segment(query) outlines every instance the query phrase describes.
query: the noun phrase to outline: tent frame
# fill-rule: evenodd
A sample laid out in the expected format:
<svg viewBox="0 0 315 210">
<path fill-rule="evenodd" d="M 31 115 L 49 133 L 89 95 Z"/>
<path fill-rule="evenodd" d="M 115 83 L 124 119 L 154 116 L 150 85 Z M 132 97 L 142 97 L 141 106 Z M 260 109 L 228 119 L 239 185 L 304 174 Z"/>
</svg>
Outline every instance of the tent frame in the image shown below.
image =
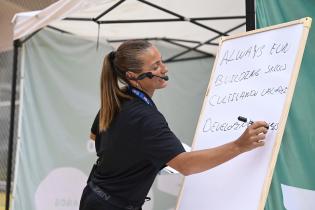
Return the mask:
<svg viewBox="0 0 315 210">
<path fill-rule="evenodd" d="M 164 62 L 174 62 L 214 57 L 214 55 L 198 49 L 200 47 L 204 45 L 219 45 L 216 43 L 211 43 L 216 39 L 233 31 L 241 27 L 246 24 L 246 31 L 255 30 L 255 0 L 245 0 L 246 10 L 246 16 L 206 17 L 192 18 L 188 18 L 154 4 L 145 0 L 138 0 L 138 1 L 160 10 L 177 17 L 178 18 L 166 19 L 155 19 L 133 20 L 114 20 L 100 21 L 101 18 L 127 0 L 121 0 L 96 17 L 91 19 L 87 18 L 66 18 L 63 20 L 74 21 L 92 21 L 98 24 L 100 30 L 100 24 L 118 24 L 133 23 L 158 22 L 187 21 L 218 34 L 214 37 L 204 42 L 162 37 L 164 38 L 146 38 L 146 40 L 159 40 L 178 46 L 183 47 L 185 50 L 165 60 Z M 17 84 L 18 64 L 19 48 L 21 48 L 23 44 L 41 30 L 41 28 L 23 39 L 14 40 L 13 44 L 14 48 L 13 59 L 13 67 L 11 87 L 10 123 L 9 132 L 8 150 L 7 167 L 6 192 L 5 210 L 9 210 L 10 206 L 10 198 L 12 175 L 13 149 L 14 137 L 14 124 L 15 114 L 16 92 Z M 238 25 L 224 32 L 221 32 L 196 21 L 227 19 L 241 19 L 246 17 L 246 22 Z M 177 58 L 191 51 L 195 51 L 204 55 L 193 57 Z M 62 33 L 71 33 L 48 25 L 47 27 L 58 31 Z M 126 40 L 108 40 L 109 43 L 122 42 Z M 193 47 L 190 47 L 182 43 L 192 43 L 197 45 Z M 97 44 L 100 37 L 98 35 Z"/>
</svg>

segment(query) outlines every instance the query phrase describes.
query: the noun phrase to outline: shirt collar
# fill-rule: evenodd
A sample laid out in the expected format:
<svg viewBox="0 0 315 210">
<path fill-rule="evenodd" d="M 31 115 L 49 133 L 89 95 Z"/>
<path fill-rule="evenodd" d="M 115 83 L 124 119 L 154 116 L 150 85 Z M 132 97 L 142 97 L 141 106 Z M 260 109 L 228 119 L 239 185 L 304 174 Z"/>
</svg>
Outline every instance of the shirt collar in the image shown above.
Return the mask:
<svg viewBox="0 0 315 210">
<path fill-rule="evenodd" d="M 128 89 L 130 93 L 138 98 L 147 104 L 151 106 L 156 108 L 156 106 L 151 97 L 143 91 L 137 88 L 132 86 L 128 86 Z"/>
</svg>

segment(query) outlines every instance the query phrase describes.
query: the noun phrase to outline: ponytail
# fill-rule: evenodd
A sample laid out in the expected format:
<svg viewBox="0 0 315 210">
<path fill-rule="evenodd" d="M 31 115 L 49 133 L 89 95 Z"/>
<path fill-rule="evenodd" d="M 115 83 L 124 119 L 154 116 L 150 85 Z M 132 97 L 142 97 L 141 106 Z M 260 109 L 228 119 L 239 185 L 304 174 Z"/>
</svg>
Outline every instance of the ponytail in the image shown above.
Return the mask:
<svg viewBox="0 0 315 210">
<path fill-rule="evenodd" d="M 101 104 L 99 118 L 99 131 L 101 132 L 106 131 L 116 114 L 120 111 L 122 100 L 133 98 L 119 87 L 119 82 L 128 86 L 129 82 L 126 76 L 126 72 L 129 71 L 137 73 L 140 73 L 143 66 L 143 62 L 140 57 L 146 50 L 152 46 L 152 44 L 145 40 L 131 40 L 127 41 L 120 45 L 116 52 L 112 52 L 105 56 L 101 75 L 100 88 L 100 92 Z"/>
<path fill-rule="evenodd" d="M 121 104 L 121 100 L 125 98 L 126 99 L 131 97 L 127 95 L 120 89 L 118 82 L 118 77 L 113 65 L 109 53 L 104 59 L 102 71 L 101 75 L 100 88 L 100 92 L 101 104 L 99 118 L 99 131 L 101 132 L 106 130 L 116 114 L 119 112 Z"/>
</svg>

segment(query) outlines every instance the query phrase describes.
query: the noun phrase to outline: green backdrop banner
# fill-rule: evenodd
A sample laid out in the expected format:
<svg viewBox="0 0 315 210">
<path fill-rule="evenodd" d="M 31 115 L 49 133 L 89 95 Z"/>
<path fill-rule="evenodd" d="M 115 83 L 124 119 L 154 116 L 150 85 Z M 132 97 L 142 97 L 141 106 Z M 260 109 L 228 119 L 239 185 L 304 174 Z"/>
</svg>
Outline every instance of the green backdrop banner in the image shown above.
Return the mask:
<svg viewBox="0 0 315 210">
<path fill-rule="evenodd" d="M 315 54 L 315 27 L 314 23 L 310 30 L 299 75 L 287 122 L 278 158 L 265 208 L 267 210 L 311 210 L 315 209 L 315 163 L 314 159 L 315 155 L 315 125 L 314 121 L 315 111 L 315 82 L 314 84 L 315 76 L 314 62 Z M 256 0 L 257 27 L 260 28 L 310 16 L 314 22 L 315 16 L 315 1 L 305 0 L 276 0 Z"/>
</svg>

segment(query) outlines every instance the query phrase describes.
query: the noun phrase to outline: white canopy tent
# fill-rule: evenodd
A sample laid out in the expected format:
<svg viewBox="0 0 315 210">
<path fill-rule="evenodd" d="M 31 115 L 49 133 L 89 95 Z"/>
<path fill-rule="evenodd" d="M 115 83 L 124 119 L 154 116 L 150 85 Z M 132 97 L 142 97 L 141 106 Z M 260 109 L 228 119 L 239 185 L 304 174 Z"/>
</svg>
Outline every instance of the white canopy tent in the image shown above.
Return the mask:
<svg viewBox="0 0 315 210">
<path fill-rule="evenodd" d="M 239 0 L 231 1 L 227 0 L 215 1 L 204 0 L 186 1 L 174 0 L 170 1 L 160 0 L 147 1 L 143 0 L 106 0 L 61 0 L 41 11 L 22 13 L 17 13 L 13 20 L 14 28 L 14 69 L 12 88 L 12 106 L 14 108 L 16 79 L 18 64 L 18 49 L 30 40 L 33 36 L 46 27 L 70 36 L 81 37 L 86 40 L 90 40 L 103 50 L 102 46 L 116 47 L 117 44 L 127 39 L 142 39 L 155 40 L 158 46 L 162 42 L 162 49 L 167 44 L 167 48 L 173 46 L 177 49 L 165 52 L 164 62 L 174 62 L 178 63 L 192 60 L 197 62 L 189 64 L 198 65 L 192 70 L 183 72 L 187 78 L 199 73 L 201 77 L 189 84 L 199 83 L 199 79 L 204 78 L 207 85 L 209 72 L 201 75 L 198 70 L 207 58 L 215 57 L 219 36 L 245 31 L 245 0 Z M 254 12 L 248 9 L 247 26 L 252 27 Z M 12 145 L 14 130 L 13 123 L 10 124 L 10 145 Z M 165 103 L 175 96 L 170 95 L 157 98 Z M 176 115 L 169 115 L 171 127 L 176 125 Z M 20 108 L 19 124 L 23 125 L 22 118 L 23 108 Z M 186 93 L 194 99 L 196 92 L 191 91 Z M 168 113 L 177 112 L 176 107 L 169 108 Z M 11 108 L 11 122 L 14 117 L 14 109 Z M 12 160 L 12 146 L 9 152 L 9 160 Z M 9 174 L 7 183 L 11 183 L 11 174 Z M 189 66 L 186 62 L 179 67 L 185 69 L 184 65 Z M 182 74 L 179 69 L 174 76 Z M 253 8 L 252 0 L 248 5 Z M 208 69 L 211 69 L 209 60 L 206 60 L 209 65 Z M 190 136 L 193 136 L 193 128 L 190 132 Z M 9 184 L 6 192 L 11 190 Z M 198 115 L 197 109 L 193 114 Z M 204 98 L 199 94 L 197 98 Z M 188 126 L 195 126 L 192 122 Z M 197 107 L 201 104 L 201 100 L 198 105 L 193 105 Z M 69 41 L 69 36 L 64 39 Z M 199 59 L 202 64 L 197 64 Z M 177 88 L 183 88 L 180 84 Z M 23 107 L 23 101 L 20 106 Z"/>
<path fill-rule="evenodd" d="M 14 40 L 25 37 L 46 26 L 69 33 L 90 38 L 94 40 L 98 38 L 102 40 L 108 40 L 111 42 L 127 39 L 162 39 L 198 49 L 204 52 L 207 56 L 216 54 L 216 48 L 220 36 L 240 32 L 245 30 L 246 19 L 245 12 L 245 0 L 234 0 L 236 1 L 223 0 L 219 2 L 203 0 L 189 1 L 172 0 L 172 1 L 155 0 L 151 1 L 139 0 L 109 0 L 105 1 L 99 0 L 61 0 L 41 11 L 26 13 L 19 13 L 13 18 L 14 28 Z"/>
</svg>

